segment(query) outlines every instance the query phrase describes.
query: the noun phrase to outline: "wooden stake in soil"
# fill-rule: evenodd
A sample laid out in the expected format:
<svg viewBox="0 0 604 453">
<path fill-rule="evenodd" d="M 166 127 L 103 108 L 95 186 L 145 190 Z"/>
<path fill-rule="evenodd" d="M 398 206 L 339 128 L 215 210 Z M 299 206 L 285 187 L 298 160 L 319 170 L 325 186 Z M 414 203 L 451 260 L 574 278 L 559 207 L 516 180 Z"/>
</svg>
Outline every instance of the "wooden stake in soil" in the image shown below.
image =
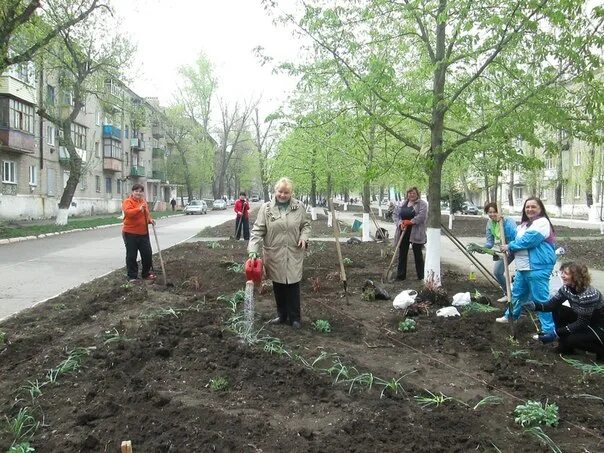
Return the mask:
<svg viewBox="0 0 604 453">
<path fill-rule="evenodd" d="M 340 275 L 344 290 L 347 305 L 349 301 L 347 289 L 347 284 L 346 273 L 345 269 L 339 240 L 340 234 L 338 221 L 335 215 L 335 210 L 333 205 L 333 201 L 331 201 L 331 208 L 333 227 L 336 249 L 339 261 L 340 267 Z"/>
<path fill-rule="evenodd" d="M 507 253 L 504 252 L 502 257 L 504 264 L 506 283 L 506 292 L 507 302 L 509 314 L 509 321 L 511 330 L 511 334 L 514 339 L 516 338 L 516 332 L 513 314 L 513 303 L 511 295 L 511 279 L 509 269 L 509 262 Z M 503 217 L 501 217 L 499 221 L 500 236 L 501 240 L 501 245 L 506 245 L 506 242 Z"/>
<path fill-rule="evenodd" d="M 133 453 L 132 447 L 132 443 L 129 439 L 128 441 L 123 441 L 121 442 L 120 451 L 122 453 Z"/>
</svg>

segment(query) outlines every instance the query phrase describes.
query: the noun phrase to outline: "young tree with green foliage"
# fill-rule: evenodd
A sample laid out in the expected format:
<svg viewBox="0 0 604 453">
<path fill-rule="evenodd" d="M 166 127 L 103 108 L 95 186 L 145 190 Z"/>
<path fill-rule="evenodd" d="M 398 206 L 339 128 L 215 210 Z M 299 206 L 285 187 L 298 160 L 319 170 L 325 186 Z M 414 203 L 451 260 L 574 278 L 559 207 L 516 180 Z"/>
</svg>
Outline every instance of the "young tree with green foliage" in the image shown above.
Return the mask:
<svg viewBox="0 0 604 453">
<path fill-rule="evenodd" d="M 76 147 L 85 150 L 86 143 L 75 143 L 71 127 L 76 121 L 87 100 L 93 97 L 102 98 L 108 95 L 105 90 L 106 81 L 121 80 L 123 71 L 133 52 L 133 48 L 123 36 L 117 33 L 107 33 L 102 35 L 97 32 L 98 28 L 109 28 L 105 21 L 111 13 L 106 9 L 98 9 L 89 16 L 89 21 L 79 23 L 67 30 L 59 31 L 57 40 L 47 47 L 47 52 L 38 61 L 40 72 L 57 76 L 59 83 L 59 99 L 42 99 L 38 112 L 40 116 L 56 125 L 63 134 L 58 143 L 65 148 L 69 155 L 69 176 L 59 202 L 59 209 L 55 224 L 62 225 L 67 224 L 69 210 L 77 185 L 81 179 L 83 159 Z M 73 5 L 59 5 L 53 13 L 53 18 L 73 15 Z"/>
<path fill-rule="evenodd" d="M 520 117 L 528 110 L 555 110 L 558 106 L 555 88 L 562 82 L 576 81 L 591 75 L 600 64 L 601 29 L 604 15 L 600 6 L 591 17 L 585 10 L 585 2 L 581 0 L 545 0 L 504 2 L 489 0 L 408 0 L 401 2 L 390 0 L 370 0 L 348 3 L 317 1 L 305 1 L 302 15 L 286 14 L 284 18 L 314 42 L 322 51 L 322 58 L 316 59 L 316 46 L 305 64 L 289 67 L 298 73 L 315 70 L 318 64 L 347 88 L 350 97 L 386 131 L 419 156 L 428 180 L 429 217 L 426 277 L 440 283 L 440 199 L 443 164 L 466 143 L 476 140 L 501 121 L 512 116 Z M 372 112 L 364 91 L 370 91 L 381 104 L 381 109 Z M 264 1 L 269 8 L 276 1 Z"/>
</svg>

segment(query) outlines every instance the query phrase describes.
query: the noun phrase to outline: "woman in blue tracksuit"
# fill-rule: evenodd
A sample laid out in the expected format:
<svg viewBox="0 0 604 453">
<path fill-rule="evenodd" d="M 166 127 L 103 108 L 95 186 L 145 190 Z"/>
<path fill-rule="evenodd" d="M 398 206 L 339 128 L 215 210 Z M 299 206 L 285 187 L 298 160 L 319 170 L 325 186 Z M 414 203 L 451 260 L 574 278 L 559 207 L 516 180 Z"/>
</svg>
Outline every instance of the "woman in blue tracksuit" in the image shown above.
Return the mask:
<svg viewBox="0 0 604 453">
<path fill-rule="evenodd" d="M 484 212 L 488 215 L 489 219 L 486 226 L 486 241 L 485 248 L 492 249 L 495 244 L 501 245 L 500 222 L 503 222 L 505 239 L 505 243 L 510 243 L 516 238 L 517 230 L 516 222 L 511 217 L 504 217 L 499 214 L 496 203 L 491 202 L 484 205 Z M 498 302 L 503 302 L 507 300 L 506 280 L 504 262 L 498 255 L 493 255 L 494 264 L 493 273 L 497 281 L 500 285 L 502 289 L 503 297 L 498 300 Z M 510 263 L 515 259 L 511 254 L 507 262 Z"/>
<path fill-rule="evenodd" d="M 517 230 L 516 238 L 508 244 L 500 246 L 502 250 L 514 254 L 516 266 L 516 272 L 512 290 L 513 319 L 519 318 L 523 304 L 530 302 L 545 304 L 549 299 L 549 282 L 551 273 L 556 261 L 555 248 L 555 231 L 542 202 L 538 197 L 530 197 L 525 202 L 523 207 L 521 223 Z M 542 333 L 550 333 L 554 331 L 555 327 L 551 313 L 545 312 L 538 312 Z M 508 309 L 503 316 L 495 320 L 501 323 L 508 323 L 509 311 Z"/>
</svg>

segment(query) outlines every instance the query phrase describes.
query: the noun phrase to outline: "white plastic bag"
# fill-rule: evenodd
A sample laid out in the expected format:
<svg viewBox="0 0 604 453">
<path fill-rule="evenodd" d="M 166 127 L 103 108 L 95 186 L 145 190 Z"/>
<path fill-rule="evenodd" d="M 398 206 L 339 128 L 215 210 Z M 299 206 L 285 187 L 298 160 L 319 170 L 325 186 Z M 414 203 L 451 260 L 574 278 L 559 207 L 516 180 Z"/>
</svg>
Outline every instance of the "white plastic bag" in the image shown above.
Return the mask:
<svg viewBox="0 0 604 453">
<path fill-rule="evenodd" d="M 450 317 L 461 316 L 459 312 L 456 308 L 452 306 L 447 306 L 449 307 L 444 307 L 438 310 L 437 310 L 436 314 L 437 316 L 446 317 Z"/>
<path fill-rule="evenodd" d="M 404 290 L 396 296 L 393 302 L 393 307 L 397 309 L 407 309 L 410 305 L 414 303 L 418 293 L 414 290 Z"/>
<path fill-rule="evenodd" d="M 466 293 L 458 293 L 453 296 L 453 300 L 452 305 L 455 306 L 464 306 L 470 304 L 471 300 L 471 296 L 469 292 L 464 292 Z"/>
</svg>

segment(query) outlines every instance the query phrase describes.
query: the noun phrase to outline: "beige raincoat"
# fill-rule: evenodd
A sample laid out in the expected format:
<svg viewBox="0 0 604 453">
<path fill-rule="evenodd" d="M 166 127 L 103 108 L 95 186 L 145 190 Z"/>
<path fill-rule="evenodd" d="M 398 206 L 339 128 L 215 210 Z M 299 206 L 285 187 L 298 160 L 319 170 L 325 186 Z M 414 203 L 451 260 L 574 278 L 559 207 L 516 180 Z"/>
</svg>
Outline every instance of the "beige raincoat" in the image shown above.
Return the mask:
<svg viewBox="0 0 604 453">
<path fill-rule="evenodd" d="M 251 236 L 248 246 L 248 253 L 258 253 L 260 244 L 263 241 L 263 259 L 267 278 L 277 283 L 288 284 L 298 283 L 302 278 L 305 250 L 298 247 L 298 243 L 301 239 L 308 242 L 311 227 L 306 218 L 306 208 L 299 200 L 292 198 L 288 207 L 284 212 L 280 212 L 274 199 L 261 206 L 251 232 Z"/>
</svg>

